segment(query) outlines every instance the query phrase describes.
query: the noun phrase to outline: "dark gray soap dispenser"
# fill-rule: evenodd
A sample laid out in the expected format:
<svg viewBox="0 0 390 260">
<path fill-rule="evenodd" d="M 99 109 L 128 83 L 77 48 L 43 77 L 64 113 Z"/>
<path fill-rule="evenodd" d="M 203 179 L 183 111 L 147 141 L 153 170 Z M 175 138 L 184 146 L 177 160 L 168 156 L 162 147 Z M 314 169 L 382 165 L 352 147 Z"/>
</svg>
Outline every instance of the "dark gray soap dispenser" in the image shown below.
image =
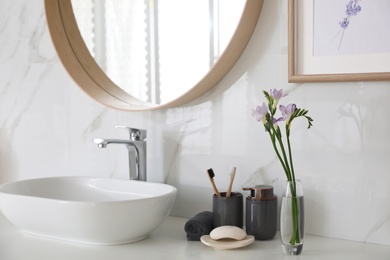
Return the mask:
<svg viewBox="0 0 390 260">
<path fill-rule="evenodd" d="M 256 240 L 268 240 L 272 239 L 276 235 L 277 229 L 277 196 L 273 192 L 273 187 L 270 185 L 259 185 L 249 188 L 243 188 L 243 190 L 251 190 L 251 195 L 246 198 L 246 231 L 248 235 L 253 235 Z"/>
</svg>

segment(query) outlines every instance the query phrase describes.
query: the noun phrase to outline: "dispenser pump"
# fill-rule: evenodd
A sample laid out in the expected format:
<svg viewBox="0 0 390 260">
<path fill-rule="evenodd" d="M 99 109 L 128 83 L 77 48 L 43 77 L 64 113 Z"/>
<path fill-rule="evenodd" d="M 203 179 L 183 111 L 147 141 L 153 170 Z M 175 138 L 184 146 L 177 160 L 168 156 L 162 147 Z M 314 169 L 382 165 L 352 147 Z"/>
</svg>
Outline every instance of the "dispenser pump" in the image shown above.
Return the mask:
<svg viewBox="0 0 390 260">
<path fill-rule="evenodd" d="M 276 235 L 277 229 L 277 196 L 273 192 L 273 187 L 270 185 L 258 185 L 248 188 L 243 188 L 243 190 L 250 190 L 251 195 L 246 197 L 246 231 L 248 235 L 253 235 L 256 240 L 265 240 L 272 239 Z"/>
<path fill-rule="evenodd" d="M 273 187 L 270 185 L 256 185 L 256 186 L 248 188 L 243 188 L 243 190 L 250 190 L 252 199 L 257 199 L 264 200 L 274 198 L 275 196 L 273 192 Z"/>
</svg>

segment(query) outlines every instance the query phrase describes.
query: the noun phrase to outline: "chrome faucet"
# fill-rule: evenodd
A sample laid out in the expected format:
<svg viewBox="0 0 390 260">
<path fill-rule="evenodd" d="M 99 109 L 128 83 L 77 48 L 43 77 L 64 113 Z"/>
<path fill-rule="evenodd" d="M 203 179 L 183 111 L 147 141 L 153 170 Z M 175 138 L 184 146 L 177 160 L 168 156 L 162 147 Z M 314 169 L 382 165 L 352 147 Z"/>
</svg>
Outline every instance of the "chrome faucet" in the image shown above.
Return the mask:
<svg viewBox="0 0 390 260">
<path fill-rule="evenodd" d="M 121 144 L 125 145 L 128 151 L 129 161 L 129 174 L 130 180 L 146 181 L 146 140 L 146 130 L 131 128 L 124 126 L 117 126 L 115 127 L 128 130 L 130 134 L 130 140 L 112 139 L 100 139 L 98 138 L 94 139 L 94 143 L 96 143 L 99 148 L 106 148 L 110 144 Z"/>
</svg>

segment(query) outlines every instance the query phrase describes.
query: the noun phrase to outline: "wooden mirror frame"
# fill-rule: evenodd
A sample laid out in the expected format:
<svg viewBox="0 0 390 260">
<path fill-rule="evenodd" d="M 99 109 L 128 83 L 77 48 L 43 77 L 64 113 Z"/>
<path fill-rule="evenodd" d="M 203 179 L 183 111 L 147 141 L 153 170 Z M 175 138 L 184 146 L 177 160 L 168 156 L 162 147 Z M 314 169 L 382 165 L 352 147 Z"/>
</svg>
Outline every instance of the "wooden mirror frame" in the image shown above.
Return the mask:
<svg viewBox="0 0 390 260">
<path fill-rule="evenodd" d="M 187 103 L 200 96 L 205 93 L 217 84 L 227 74 L 237 61 L 245 49 L 255 28 L 262 9 L 263 0 L 246 0 L 246 2 L 239 23 L 229 43 L 224 51 L 206 75 L 194 86 L 179 97 L 167 103 L 161 104 L 153 104 L 139 100 L 124 91 L 119 87 L 105 74 L 94 60 L 84 42 L 77 25 L 70 0 L 45 0 L 45 9 L 47 22 L 52 40 L 59 57 L 65 68 L 76 83 L 82 89 L 91 97 L 102 104 L 112 108 L 127 111 L 141 111 L 161 109 L 176 107 Z"/>
</svg>

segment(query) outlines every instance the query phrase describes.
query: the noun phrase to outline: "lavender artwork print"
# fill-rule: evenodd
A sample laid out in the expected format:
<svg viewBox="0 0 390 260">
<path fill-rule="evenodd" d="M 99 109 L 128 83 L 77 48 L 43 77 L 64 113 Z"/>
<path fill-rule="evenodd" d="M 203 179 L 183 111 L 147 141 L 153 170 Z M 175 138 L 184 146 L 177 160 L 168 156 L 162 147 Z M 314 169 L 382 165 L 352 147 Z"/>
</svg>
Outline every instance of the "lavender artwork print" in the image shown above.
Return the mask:
<svg viewBox="0 0 390 260">
<path fill-rule="evenodd" d="M 313 11 L 313 56 L 331 56 L 372 54 L 389 53 L 390 49 L 390 17 L 387 12 L 390 10 L 390 0 L 314 0 Z"/>
<path fill-rule="evenodd" d="M 346 6 L 346 16 L 343 20 L 339 22 L 341 29 L 337 35 L 336 36 L 341 32 L 341 37 L 340 42 L 338 46 L 338 49 L 340 49 L 345 30 L 348 28 L 350 21 L 351 17 L 355 16 L 362 10 L 360 4 L 359 6 L 359 2 L 362 0 L 350 0 L 348 4 Z"/>
</svg>

